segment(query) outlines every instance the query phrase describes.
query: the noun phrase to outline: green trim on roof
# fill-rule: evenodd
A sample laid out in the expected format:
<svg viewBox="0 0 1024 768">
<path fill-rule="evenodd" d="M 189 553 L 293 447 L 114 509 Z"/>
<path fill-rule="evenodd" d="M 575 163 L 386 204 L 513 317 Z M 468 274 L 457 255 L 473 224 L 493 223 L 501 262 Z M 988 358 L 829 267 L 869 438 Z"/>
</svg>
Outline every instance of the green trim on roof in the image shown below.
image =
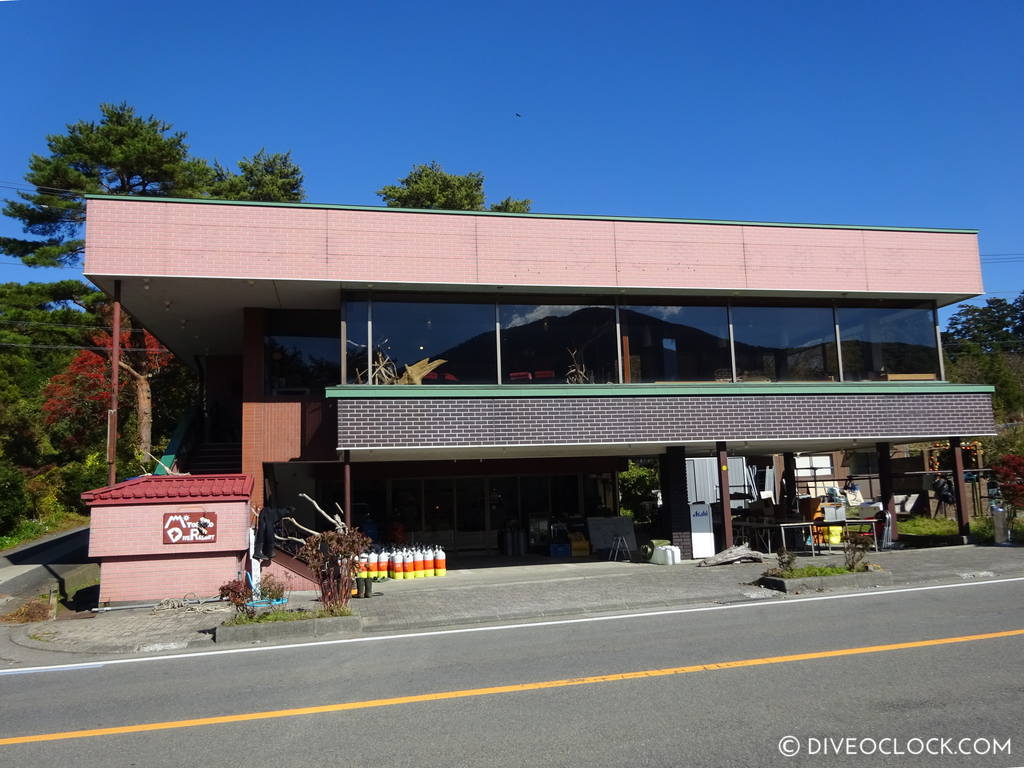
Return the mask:
<svg viewBox="0 0 1024 768">
<path fill-rule="evenodd" d="M 390 207 L 328 204 L 269 202 L 237 201 L 201 198 L 179 198 L 86 194 L 86 199 L 198 204 L 321 209 L 378 212 L 432 214 L 547 219 L 560 219 L 594 221 L 691 224 L 822 229 L 916 232 L 962 234 L 978 234 L 978 229 L 959 229 L 941 228 L 829 224 L 786 222 L 758 222 L 754 221 L 612 216 L 600 215 L 537 213 L 507 213 L 503 212 L 394 208 Z"/>
<path fill-rule="evenodd" d="M 353 385 L 329 387 L 325 391 L 328 398 L 351 399 L 405 398 L 497 398 L 520 397 L 599 397 L 731 395 L 807 395 L 834 394 L 849 395 L 934 394 L 973 394 L 994 392 L 994 386 L 953 384 L 945 382 L 891 383 L 870 382 L 862 383 L 709 383 L 646 385 L 642 384 L 608 385 L 530 385 L 526 386 L 414 385 Z"/>
</svg>

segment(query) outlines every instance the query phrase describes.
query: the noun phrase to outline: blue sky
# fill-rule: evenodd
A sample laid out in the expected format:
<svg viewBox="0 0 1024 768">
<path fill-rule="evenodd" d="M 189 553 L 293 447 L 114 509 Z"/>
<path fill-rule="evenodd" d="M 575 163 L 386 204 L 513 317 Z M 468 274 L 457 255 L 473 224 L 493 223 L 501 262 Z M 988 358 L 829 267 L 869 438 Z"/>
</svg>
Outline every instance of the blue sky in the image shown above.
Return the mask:
<svg viewBox="0 0 1024 768">
<path fill-rule="evenodd" d="M 489 199 L 529 196 L 538 212 L 979 228 L 987 290 L 1009 300 L 1024 288 L 1024 217 L 1022 211 L 1024 111 L 1024 2 L 673 2 L 362 3 L 346 2 L 125 2 L 110 0 L 14 0 L 0 3 L 0 42 L 9 66 L 0 121 L 0 184 L 22 181 L 30 153 L 45 151 L 44 137 L 79 119 L 97 119 L 99 103 L 123 100 L 188 132 L 193 153 L 229 164 L 258 150 L 291 151 L 305 172 L 311 202 L 380 204 L 374 191 L 404 175 L 414 163 L 440 161 L 449 172 L 484 171 Z M 0 256 L 0 281 L 53 280 L 75 272 L 26 269 Z M 0 234 L 19 234 L 16 222 L 0 218 Z M 993 261 L 989 254 L 1020 254 L 1019 261 Z"/>
</svg>

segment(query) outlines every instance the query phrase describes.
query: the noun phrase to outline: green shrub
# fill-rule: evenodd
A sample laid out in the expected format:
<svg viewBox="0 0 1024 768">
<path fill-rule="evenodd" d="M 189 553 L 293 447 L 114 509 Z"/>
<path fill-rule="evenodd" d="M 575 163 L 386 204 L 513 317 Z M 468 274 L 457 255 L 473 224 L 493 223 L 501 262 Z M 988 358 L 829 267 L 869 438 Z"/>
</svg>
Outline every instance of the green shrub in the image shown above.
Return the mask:
<svg viewBox="0 0 1024 768">
<path fill-rule="evenodd" d="M 821 577 L 851 573 L 849 569 L 839 566 L 804 566 L 791 569 L 785 572 L 784 578 L 794 578 Z"/>
<path fill-rule="evenodd" d="M 259 612 L 251 614 L 239 613 L 224 624 L 231 626 L 275 622 L 282 622 L 344 616 L 351 616 L 351 610 L 347 607 L 338 607 L 333 609 L 324 608 L 314 611 L 304 609 L 292 610 L 277 608 L 264 612 Z"/>
<path fill-rule="evenodd" d="M 655 492 L 659 486 L 659 477 L 657 467 L 651 466 L 648 462 L 629 460 L 628 469 L 618 474 L 618 483 L 620 499 L 620 514 L 627 514 L 639 523 L 650 523 L 649 513 L 644 512 L 646 503 L 652 507 L 655 499 Z"/>
<path fill-rule="evenodd" d="M 15 466 L 0 456 L 0 535 L 10 533 L 24 517 L 27 505 L 24 476 L 19 468 Z"/>
</svg>

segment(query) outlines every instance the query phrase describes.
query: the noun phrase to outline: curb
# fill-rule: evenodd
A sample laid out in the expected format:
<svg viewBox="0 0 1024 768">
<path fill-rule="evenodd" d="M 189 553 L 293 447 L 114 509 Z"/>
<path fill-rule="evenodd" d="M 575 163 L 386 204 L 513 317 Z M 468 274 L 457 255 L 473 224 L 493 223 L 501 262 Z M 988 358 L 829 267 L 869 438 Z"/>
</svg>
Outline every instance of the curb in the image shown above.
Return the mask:
<svg viewBox="0 0 1024 768">
<path fill-rule="evenodd" d="M 764 576 L 758 581 L 762 586 L 789 594 L 799 594 L 809 592 L 821 592 L 845 589 L 869 589 L 881 586 L 891 586 L 894 582 L 890 571 L 868 571 L 860 573 L 839 574 L 835 575 L 797 578 L 786 578 L 771 576 Z"/>
<path fill-rule="evenodd" d="M 362 632 L 362 618 L 353 614 L 352 616 L 330 617 L 279 622 L 271 622 L 237 625 L 220 625 L 215 628 L 214 639 L 217 644 L 228 643 L 243 643 L 248 644 L 268 642 L 280 640 L 307 640 L 344 634 L 357 634 Z"/>
</svg>

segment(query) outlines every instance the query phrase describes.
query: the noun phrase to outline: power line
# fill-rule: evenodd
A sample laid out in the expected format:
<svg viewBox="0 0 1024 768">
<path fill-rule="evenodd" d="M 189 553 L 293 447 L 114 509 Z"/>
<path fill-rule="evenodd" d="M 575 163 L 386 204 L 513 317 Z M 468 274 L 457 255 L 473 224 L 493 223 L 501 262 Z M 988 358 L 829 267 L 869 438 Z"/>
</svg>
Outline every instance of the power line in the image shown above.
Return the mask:
<svg viewBox="0 0 1024 768">
<path fill-rule="evenodd" d="M 40 322 L 36 321 L 10 320 L 0 319 L 0 324 L 22 326 L 44 327 L 57 328 L 70 328 L 89 331 L 100 330 L 113 331 L 112 326 L 96 325 L 84 325 L 53 323 Z M 120 331 L 134 333 L 145 332 L 145 328 L 130 328 L 122 327 Z"/>
<path fill-rule="evenodd" d="M 26 343 L 0 342 L 0 346 L 24 348 L 45 349 L 60 349 L 77 350 L 100 351 L 107 351 L 111 348 L 107 346 L 54 345 Z M 170 350 L 151 350 L 147 348 L 120 347 L 120 351 L 125 352 L 145 352 L 151 354 L 162 354 L 174 355 Z"/>
</svg>

